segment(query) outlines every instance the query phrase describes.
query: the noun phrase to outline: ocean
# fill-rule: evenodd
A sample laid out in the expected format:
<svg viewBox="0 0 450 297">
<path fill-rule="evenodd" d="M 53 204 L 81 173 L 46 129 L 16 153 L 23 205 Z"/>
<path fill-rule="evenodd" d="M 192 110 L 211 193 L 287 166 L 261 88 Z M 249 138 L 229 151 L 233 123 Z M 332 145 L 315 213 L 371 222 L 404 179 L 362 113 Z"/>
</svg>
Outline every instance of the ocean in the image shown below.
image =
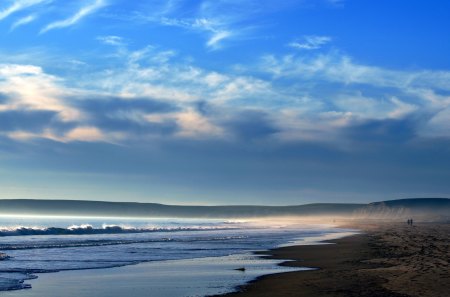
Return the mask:
<svg viewBox="0 0 450 297">
<path fill-rule="evenodd" d="M 268 220 L 179 219 L 91 218 L 69 217 L 30 217 L 0 216 L 0 223 L 0 262 L 0 291 L 27 289 L 29 290 L 13 292 L 11 296 L 33 296 L 41 278 L 51 278 L 52 273 L 63 275 L 61 271 L 88 270 L 90 274 L 95 275 L 96 271 L 122 271 L 114 268 L 151 262 L 151 270 L 146 277 L 151 278 L 161 288 L 161 281 L 155 281 L 165 269 L 193 267 L 202 274 L 209 269 L 215 268 L 208 274 L 211 279 L 206 285 L 192 286 L 193 280 L 188 281 L 190 287 L 196 287 L 195 292 L 182 287 L 176 295 L 166 294 L 163 287 L 160 296 L 198 296 L 228 292 L 237 286 L 263 274 L 289 271 L 293 268 L 277 266 L 277 261 L 263 259 L 252 254 L 252 251 L 269 249 L 283 245 L 297 244 L 346 235 L 353 230 L 337 229 L 330 225 L 317 225 Z M 244 278 L 241 271 L 234 270 L 241 267 L 248 267 Z M 72 296 L 83 296 L 79 292 Z M 79 283 L 78 287 L 82 288 L 84 283 Z M 224 268 L 224 272 L 217 271 Z M 174 280 L 179 284 L 181 280 Z"/>
</svg>

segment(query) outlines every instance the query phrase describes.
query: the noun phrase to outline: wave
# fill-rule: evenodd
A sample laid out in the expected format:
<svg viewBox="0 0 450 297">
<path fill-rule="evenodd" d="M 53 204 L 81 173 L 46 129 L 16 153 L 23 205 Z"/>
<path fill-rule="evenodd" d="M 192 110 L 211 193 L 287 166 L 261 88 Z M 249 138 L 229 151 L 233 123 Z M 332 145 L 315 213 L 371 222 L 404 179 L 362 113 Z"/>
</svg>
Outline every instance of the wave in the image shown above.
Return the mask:
<svg viewBox="0 0 450 297">
<path fill-rule="evenodd" d="M 0 261 L 8 259 L 9 257 L 7 254 L 3 253 L 0 252 Z"/>
<path fill-rule="evenodd" d="M 3 291 L 27 289 L 31 288 L 31 285 L 27 284 L 24 283 L 25 280 L 29 280 L 37 278 L 35 275 L 26 273 L 4 273 L 0 272 L 0 292 Z"/>
<path fill-rule="evenodd" d="M 108 234 L 140 233 L 159 232 L 170 232 L 193 231 L 227 230 L 236 228 L 225 227 L 221 226 L 208 226 L 174 227 L 147 227 L 139 228 L 126 226 L 112 225 L 103 225 L 100 229 L 92 226 L 93 225 L 85 224 L 83 225 L 73 225 L 66 228 L 56 227 L 46 227 L 42 228 L 38 227 L 27 227 L 21 226 L 4 228 L 0 227 L 0 237 L 9 236 L 25 236 L 48 235 L 85 235 Z"/>
<path fill-rule="evenodd" d="M 93 240 L 71 241 L 47 241 L 35 243 L 12 243 L 0 244 L 0 250 L 6 251 L 11 250 L 45 249 L 54 248 L 62 248 L 85 247 L 103 246 L 120 245 L 137 244 L 146 243 L 169 242 L 185 242 L 212 241 L 220 241 L 238 239 L 244 239 L 248 236 L 237 235 L 239 236 L 223 236 L 208 238 L 195 238 L 183 239 L 165 238 L 151 239 L 129 240 Z M 1 260 L 5 260 L 9 258 L 9 256 L 3 253 L 0 253 L 0 256 L 4 256 Z"/>
</svg>

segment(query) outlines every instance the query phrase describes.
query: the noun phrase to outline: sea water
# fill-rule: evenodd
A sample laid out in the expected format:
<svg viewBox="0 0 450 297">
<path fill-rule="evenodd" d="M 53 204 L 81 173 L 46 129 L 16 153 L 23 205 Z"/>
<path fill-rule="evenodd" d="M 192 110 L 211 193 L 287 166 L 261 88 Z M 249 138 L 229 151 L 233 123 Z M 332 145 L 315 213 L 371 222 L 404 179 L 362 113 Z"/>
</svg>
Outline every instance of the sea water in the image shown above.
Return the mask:
<svg viewBox="0 0 450 297">
<path fill-rule="evenodd" d="M 245 220 L 238 221 L 218 219 L 150 219 L 104 218 L 54 217 L 25 217 L 4 216 L 0 218 L 0 251 L 5 259 L 0 261 L 0 290 L 6 290 L 30 288 L 29 279 L 35 278 L 37 274 L 62 271 L 111 268 L 149 262 L 161 269 L 189 263 L 198 269 L 207 271 L 214 261 L 225 261 L 238 268 L 245 264 L 250 270 L 244 279 L 230 266 L 227 272 L 230 276 L 230 282 L 215 284 L 215 292 L 223 292 L 240 283 L 233 284 L 233 276 L 247 281 L 268 271 L 279 272 L 288 271 L 272 269 L 277 263 L 266 260 L 265 265 L 261 266 L 260 259 L 251 255 L 251 251 L 268 249 L 294 242 L 313 240 L 347 231 L 327 225 L 312 225 L 285 223 L 277 223 L 261 220 L 257 221 Z M 194 259 L 216 259 L 201 262 Z M 39 279 L 30 282 L 39 284 Z M 158 268 L 151 273 L 158 272 Z M 241 259 L 241 263 L 235 259 Z"/>
</svg>

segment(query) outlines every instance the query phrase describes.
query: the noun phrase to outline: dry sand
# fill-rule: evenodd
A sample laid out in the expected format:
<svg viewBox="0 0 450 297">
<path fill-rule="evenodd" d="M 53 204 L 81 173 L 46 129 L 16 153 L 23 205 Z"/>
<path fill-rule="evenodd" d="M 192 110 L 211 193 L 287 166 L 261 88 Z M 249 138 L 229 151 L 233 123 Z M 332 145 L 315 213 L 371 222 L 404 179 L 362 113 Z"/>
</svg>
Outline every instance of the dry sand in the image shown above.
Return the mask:
<svg viewBox="0 0 450 297">
<path fill-rule="evenodd" d="M 351 297 L 355 296 L 386 297 L 414 296 L 429 297 L 450 297 L 450 269 L 449 265 L 450 257 L 449 245 L 450 241 L 450 224 L 418 224 L 414 225 L 378 223 L 355 226 L 365 233 L 333 241 L 333 245 L 301 246 L 284 247 L 270 251 L 271 258 L 296 260 L 283 264 L 290 266 L 303 266 L 320 268 L 314 271 L 292 272 L 265 276 L 241 288 L 241 292 L 225 295 L 238 297 L 253 296 L 306 296 L 311 297 L 334 296 Z"/>
</svg>

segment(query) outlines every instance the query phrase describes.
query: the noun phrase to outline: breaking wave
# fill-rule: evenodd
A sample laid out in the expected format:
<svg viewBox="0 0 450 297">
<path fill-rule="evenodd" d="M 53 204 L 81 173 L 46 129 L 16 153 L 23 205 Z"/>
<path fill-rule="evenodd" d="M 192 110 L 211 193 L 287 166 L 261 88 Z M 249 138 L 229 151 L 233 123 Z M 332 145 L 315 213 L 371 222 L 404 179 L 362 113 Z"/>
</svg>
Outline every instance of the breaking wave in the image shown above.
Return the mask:
<svg viewBox="0 0 450 297">
<path fill-rule="evenodd" d="M 237 229 L 231 227 L 217 226 L 171 227 L 144 227 L 140 228 L 116 225 L 107 225 L 105 224 L 100 228 L 87 224 L 81 225 L 73 225 L 66 228 L 56 227 L 27 227 L 23 226 L 11 227 L 0 227 L 0 237 L 9 236 L 20 236 L 53 235 L 84 235 L 107 234 L 115 234 L 138 233 L 161 232 L 199 231 L 222 230 Z"/>
<path fill-rule="evenodd" d="M 248 238 L 245 236 L 227 236 L 225 237 L 195 238 L 182 239 L 180 238 L 163 238 L 151 239 L 129 240 L 99 240 L 67 241 L 45 241 L 37 243 L 0 243 L 0 250 L 6 251 L 11 250 L 28 250 L 33 249 L 66 248 L 73 248 L 94 247 L 103 246 L 124 245 L 148 243 L 156 243 L 173 242 L 188 243 L 195 242 L 200 240 L 204 242 L 213 241 L 236 240 Z M 4 260 L 10 257 L 4 253 L 0 253 L 0 260 Z"/>
</svg>

